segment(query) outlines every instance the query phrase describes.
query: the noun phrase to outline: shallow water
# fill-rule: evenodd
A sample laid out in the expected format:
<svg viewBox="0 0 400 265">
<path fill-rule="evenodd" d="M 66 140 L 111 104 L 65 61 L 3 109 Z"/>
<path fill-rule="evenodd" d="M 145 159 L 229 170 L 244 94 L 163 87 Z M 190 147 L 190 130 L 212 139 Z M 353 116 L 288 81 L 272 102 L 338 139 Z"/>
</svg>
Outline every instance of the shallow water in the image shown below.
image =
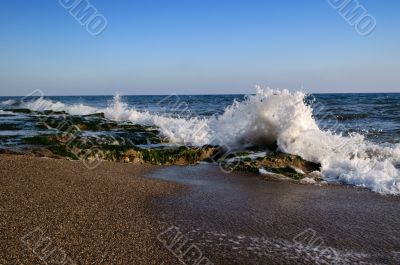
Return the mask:
<svg viewBox="0 0 400 265">
<path fill-rule="evenodd" d="M 214 264 L 400 264 L 400 229 L 397 222 L 400 218 L 399 197 L 383 196 L 367 190 L 345 186 L 321 186 L 302 185 L 285 182 L 275 182 L 262 180 L 255 175 L 238 173 L 224 174 L 216 166 L 206 165 L 163 168 L 152 173 L 149 177 L 186 184 L 187 189 L 176 195 L 158 199 L 159 209 L 158 213 L 165 228 L 176 226 L 188 241 L 187 245 L 195 244 Z"/>
</svg>

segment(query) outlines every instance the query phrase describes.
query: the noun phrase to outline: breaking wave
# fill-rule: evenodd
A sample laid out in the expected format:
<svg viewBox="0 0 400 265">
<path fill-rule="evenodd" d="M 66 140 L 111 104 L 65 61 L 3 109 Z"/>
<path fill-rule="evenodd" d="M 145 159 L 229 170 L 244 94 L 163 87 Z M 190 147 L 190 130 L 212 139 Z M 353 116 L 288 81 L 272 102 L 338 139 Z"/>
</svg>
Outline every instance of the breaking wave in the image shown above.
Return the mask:
<svg viewBox="0 0 400 265">
<path fill-rule="evenodd" d="M 18 105 L 19 103 L 19 101 L 17 100 L 10 99 L 5 101 L 4 101 L 0 103 L 2 105 L 9 106 Z"/>
<path fill-rule="evenodd" d="M 224 113 L 206 118 L 202 117 L 189 118 L 138 110 L 122 101 L 120 96 L 115 96 L 113 101 L 105 108 L 97 108 L 81 104 L 67 105 L 61 102 L 56 102 L 45 99 L 24 103 L 24 107 L 34 110 L 44 110 L 65 111 L 73 115 L 84 115 L 103 112 L 108 119 L 119 121 L 130 121 L 138 124 L 158 126 L 162 135 L 168 138 L 171 142 L 180 144 L 201 146 L 205 144 L 216 144 L 224 146 L 229 149 L 244 149 L 251 146 L 265 147 L 276 142 L 280 151 L 300 156 L 308 160 L 321 163 L 321 171 L 326 181 L 344 183 L 368 188 L 374 191 L 387 194 L 400 194 L 400 171 L 398 167 L 400 163 L 400 144 L 388 146 L 382 146 L 368 142 L 361 134 L 354 134 L 348 137 L 333 133 L 334 130 L 320 130 L 313 115 L 312 107 L 305 103 L 305 93 L 300 91 L 277 90 L 257 88 L 256 94 L 248 96 L 242 102 L 236 101 L 225 109 Z"/>
</svg>

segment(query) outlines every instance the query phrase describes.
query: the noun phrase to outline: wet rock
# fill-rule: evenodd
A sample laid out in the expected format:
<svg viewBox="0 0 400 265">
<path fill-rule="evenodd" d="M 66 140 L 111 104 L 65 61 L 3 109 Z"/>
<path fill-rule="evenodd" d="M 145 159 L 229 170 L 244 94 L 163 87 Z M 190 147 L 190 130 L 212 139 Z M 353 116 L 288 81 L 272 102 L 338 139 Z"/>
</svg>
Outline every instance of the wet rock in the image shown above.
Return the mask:
<svg viewBox="0 0 400 265">
<path fill-rule="evenodd" d="M 270 180 L 284 180 L 288 181 L 292 180 L 292 179 L 284 175 L 275 173 L 269 171 L 264 169 L 265 168 L 261 168 L 260 170 L 259 168 L 259 172 L 265 179 Z"/>
<path fill-rule="evenodd" d="M 307 177 L 302 178 L 299 182 L 301 184 L 314 184 L 318 182 L 315 180 L 315 179 Z"/>
<path fill-rule="evenodd" d="M 56 111 L 50 110 L 46 110 L 38 113 L 41 113 L 39 114 L 48 115 L 65 115 L 68 113 L 64 111 Z"/>
<path fill-rule="evenodd" d="M 10 109 L 6 110 L 14 113 L 20 113 L 29 114 L 34 112 L 29 109 L 21 108 L 16 108 L 14 109 Z"/>
<path fill-rule="evenodd" d="M 318 172 L 320 169 L 320 164 L 314 163 L 303 159 L 299 156 L 275 152 L 265 156 L 261 157 L 252 158 L 248 155 L 243 156 L 241 153 L 235 157 L 220 162 L 223 166 L 228 168 L 232 170 L 236 170 L 250 172 L 258 172 L 262 170 L 271 174 L 276 174 L 284 176 L 297 181 L 302 179 L 306 175 L 312 172 Z"/>
<path fill-rule="evenodd" d="M 287 171 L 300 174 L 297 169 L 299 169 L 307 174 L 313 171 L 319 171 L 321 166 L 320 164 L 304 160 L 304 159 L 299 156 L 281 153 L 277 153 L 265 157 L 259 162 L 266 167 L 277 168 L 287 168 Z"/>
<path fill-rule="evenodd" d="M 38 149 L 42 153 L 47 153 L 42 150 L 51 151 L 51 153 L 58 156 L 63 157 L 74 159 L 78 159 L 77 155 L 75 154 L 67 144 L 63 142 L 63 137 L 55 135 L 37 135 L 39 136 L 26 137 L 21 140 L 26 144 L 34 146 L 30 149 L 32 149 L 33 153 L 39 153 Z"/>
<path fill-rule="evenodd" d="M 38 136 L 27 137 L 22 139 L 24 143 L 31 145 L 40 146 L 40 145 L 45 146 L 55 144 L 57 143 L 52 136 L 46 135 L 36 135 Z"/>
<path fill-rule="evenodd" d="M 101 112 L 102 113 L 97 113 L 85 115 L 81 116 L 83 117 L 92 117 L 105 119 L 105 114 Z"/>
<path fill-rule="evenodd" d="M 180 146 L 181 147 L 153 148 L 139 148 L 137 147 L 128 149 L 115 147 L 104 150 L 102 156 L 108 160 L 115 161 L 120 161 L 132 163 L 148 163 L 160 165 L 183 165 L 194 164 L 207 158 L 208 158 L 216 152 L 216 150 L 211 148 L 203 148 Z"/>
<path fill-rule="evenodd" d="M 70 138 L 68 134 L 58 134 L 56 135 L 41 135 L 29 137 L 23 139 L 24 143 L 34 146 L 39 146 L 44 147 L 49 150 L 54 154 L 74 159 L 82 159 L 89 160 L 100 159 L 109 161 L 113 161 L 135 163 L 148 163 L 160 165 L 184 165 L 193 164 L 211 157 L 219 150 L 215 147 L 207 146 L 203 148 L 195 147 L 177 146 L 173 147 L 167 146 L 155 148 L 142 148 L 137 146 L 121 145 L 117 142 L 113 142 L 114 138 L 100 137 L 83 137 L 79 136 L 75 138 Z"/>
</svg>

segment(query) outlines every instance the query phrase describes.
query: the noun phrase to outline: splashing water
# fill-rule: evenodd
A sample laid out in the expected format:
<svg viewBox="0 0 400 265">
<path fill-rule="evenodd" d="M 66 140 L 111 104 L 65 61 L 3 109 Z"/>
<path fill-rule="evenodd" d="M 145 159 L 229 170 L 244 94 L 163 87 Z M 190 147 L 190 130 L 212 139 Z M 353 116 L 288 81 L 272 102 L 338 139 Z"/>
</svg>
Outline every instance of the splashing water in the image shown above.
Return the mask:
<svg viewBox="0 0 400 265">
<path fill-rule="evenodd" d="M 105 108 L 97 108 L 81 104 L 67 105 L 63 103 L 42 99 L 31 102 L 24 103 L 24 107 L 34 110 L 42 110 L 65 111 L 73 115 L 83 115 L 103 112 L 108 119 L 119 121 L 130 121 L 137 124 L 158 126 L 162 135 L 168 138 L 172 143 L 201 146 L 205 144 L 216 144 L 226 146 L 232 149 L 242 150 L 251 146 L 267 146 L 276 142 L 280 151 L 300 156 L 307 160 L 322 163 L 321 171 L 325 179 L 330 182 L 338 182 L 365 187 L 377 192 L 391 194 L 400 194 L 400 170 L 396 167 L 400 162 L 400 144 L 389 146 L 382 146 L 368 142 L 360 133 L 345 137 L 328 130 L 320 130 L 313 115 L 313 108 L 305 103 L 305 93 L 298 91 L 263 89 L 258 87 L 255 95 L 247 96 L 242 102 L 236 101 L 229 105 L 222 114 L 209 117 L 192 117 L 174 116 L 146 111 L 140 111 L 123 102 L 120 96 L 116 95 L 111 103 Z"/>
</svg>

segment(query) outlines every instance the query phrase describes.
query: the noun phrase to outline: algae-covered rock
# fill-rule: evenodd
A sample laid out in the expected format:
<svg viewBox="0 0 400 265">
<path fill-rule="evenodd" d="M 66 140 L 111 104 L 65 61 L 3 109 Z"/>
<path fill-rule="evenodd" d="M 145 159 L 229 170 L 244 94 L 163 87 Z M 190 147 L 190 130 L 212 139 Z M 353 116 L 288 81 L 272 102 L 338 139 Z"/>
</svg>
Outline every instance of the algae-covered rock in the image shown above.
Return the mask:
<svg viewBox="0 0 400 265">
<path fill-rule="evenodd" d="M 123 162 L 128 163 L 144 163 L 143 157 L 142 153 L 138 150 L 136 150 L 130 149 L 124 153 L 123 158 L 122 157 Z"/>
<path fill-rule="evenodd" d="M 268 168 L 270 167 L 275 168 L 284 168 L 288 167 L 292 168 L 287 171 L 293 171 L 297 173 L 301 174 L 300 170 L 306 174 L 316 170 L 319 170 L 321 166 L 320 164 L 304 160 L 304 159 L 299 156 L 289 154 L 281 153 L 274 153 L 273 155 L 269 155 L 263 158 L 260 162 L 263 165 Z"/>
<path fill-rule="evenodd" d="M 42 147 L 42 149 L 36 149 L 41 151 L 44 147 L 47 150 L 51 151 L 52 153 L 61 157 L 65 157 L 75 159 L 77 159 L 77 157 L 70 149 L 66 144 L 62 142 L 61 138 L 55 135 L 36 135 L 38 136 L 27 137 L 22 139 L 24 143 L 31 145 L 35 147 Z M 35 153 L 35 149 L 32 149 L 34 153 Z"/>
<path fill-rule="evenodd" d="M 179 165 L 194 164 L 207 158 L 214 153 L 215 150 L 208 148 L 202 149 L 204 148 L 180 146 L 182 147 L 174 148 L 152 149 L 145 149 L 141 151 L 143 157 L 143 161 L 148 162 L 155 164 L 174 165 Z"/>
<path fill-rule="evenodd" d="M 174 146 L 167 146 L 155 148 L 144 148 L 136 146 L 120 145 L 118 142 L 114 143 L 114 138 L 107 138 L 107 136 L 99 137 L 82 137 L 81 135 L 73 137 L 68 134 L 54 134 L 52 135 L 41 135 L 29 137 L 23 139 L 24 143 L 34 146 L 43 147 L 57 155 L 75 159 L 82 159 L 87 160 L 100 159 L 110 161 L 116 161 L 134 163 L 148 163 L 160 165 L 182 165 L 193 164 L 206 159 L 213 155 L 218 150 L 213 147 L 200 148 L 198 147 Z"/>
<path fill-rule="evenodd" d="M 156 144 L 164 142 L 164 140 L 160 135 L 158 128 L 151 126 L 146 126 L 129 123 L 120 123 L 104 118 L 104 113 L 97 113 L 99 114 L 86 115 L 82 116 L 64 115 L 42 116 L 44 117 L 35 116 L 36 121 L 35 126 L 41 130 L 45 130 L 49 129 L 61 133 L 77 134 L 79 135 L 84 134 L 85 136 L 94 135 L 99 139 L 108 137 L 112 137 L 122 145 L 130 145 L 128 146 L 141 145 Z"/>
<path fill-rule="evenodd" d="M 259 172 L 260 170 L 264 170 L 269 173 L 274 174 L 282 175 L 289 178 L 297 181 L 303 178 L 304 176 L 313 172 L 319 171 L 320 167 L 320 164 L 307 161 L 298 156 L 287 154 L 274 152 L 269 154 L 262 157 L 255 155 L 250 154 L 236 153 L 234 157 L 230 156 L 228 159 L 220 161 L 220 164 L 229 169 L 250 172 Z"/>
<path fill-rule="evenodd" d="M 107 147 L 103 149 L 102 156 L 108 160 L 115 161 L 121 161 L 131 163 L 148 163 L 160 165 L 183 165 L 194 164 L 205 159 L 214 154 L 215 149 L 209 148 L 185 147 L 187 146 L 174 147 L 152 148 L 146 148 L 132 147 L 128 149 L 122 146 L 116 146 L 112 147 Z"/>
<path fill-rule="evenodd" d="M 48 146 L 46 145 L 51 145 L 55 143 L 54 138 L 48 135 L 36 135 L 38 136 L 27 137 L 22 139 L 24 143 L 32 145 L 37 145 L 35 146 L 41 145 Z"/>
</svg>

